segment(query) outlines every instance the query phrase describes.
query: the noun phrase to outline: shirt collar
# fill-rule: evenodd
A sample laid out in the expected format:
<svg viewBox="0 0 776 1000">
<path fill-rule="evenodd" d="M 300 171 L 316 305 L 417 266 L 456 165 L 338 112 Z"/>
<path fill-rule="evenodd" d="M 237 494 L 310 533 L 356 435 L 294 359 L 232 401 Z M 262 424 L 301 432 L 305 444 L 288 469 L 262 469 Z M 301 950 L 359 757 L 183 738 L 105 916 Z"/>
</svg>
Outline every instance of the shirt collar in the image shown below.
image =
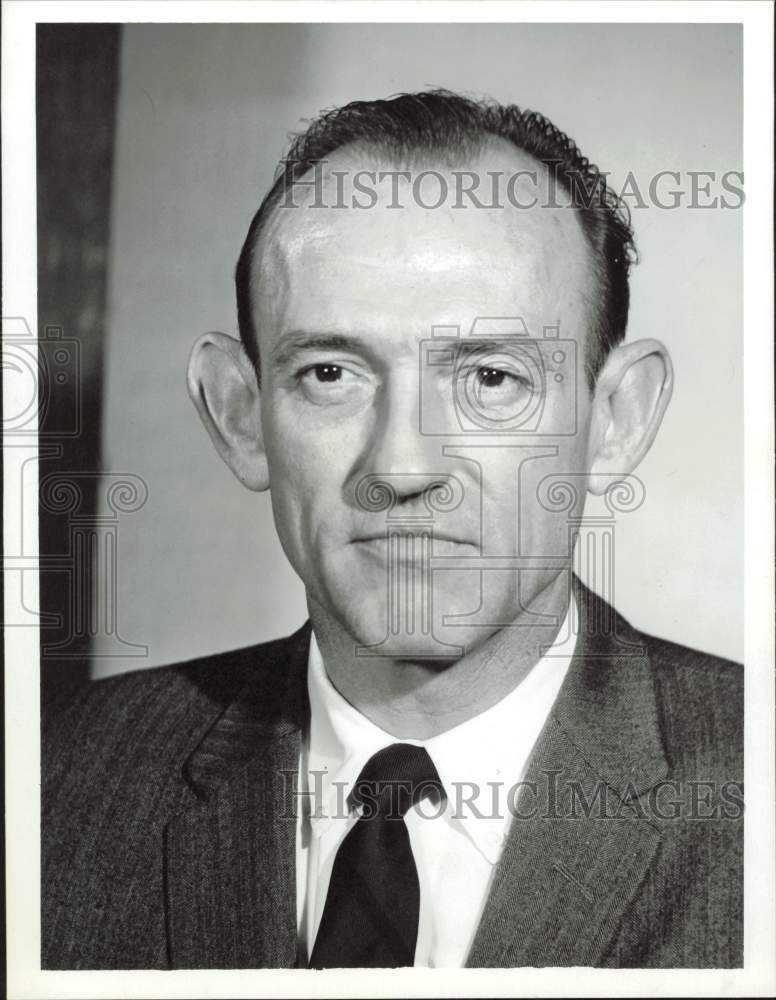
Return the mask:
<svg viewBox="0 0 776 1000">
<path fill-rule="evenodd" d="M 546 720 L 568 668 L 576 642 L 576 605 L 572 594 L 570 607 L 555 641 L 524 679 L 495 705 L 447 731 L 425 740 L 407 739 L 400 741 L 425 747 L 435 765 L 448 798 L 446 816 L 466 834 L 491 865 L 499 860 L 511 821 L 509 790 L 523 778 L 533 746 Z M 311 825 L 315 834 L 325 831 L 333 820 L 344 819 L 343 806 L 348 793 L 369 757 L 398 739 L 377 726 L 345 700 L 329 679 L 313 632 L 311 636 L 308 666 L 308 684 L 311 712 L 310 739 L 308 761 L 308 786 L 312 794 Z"/>
</svg>

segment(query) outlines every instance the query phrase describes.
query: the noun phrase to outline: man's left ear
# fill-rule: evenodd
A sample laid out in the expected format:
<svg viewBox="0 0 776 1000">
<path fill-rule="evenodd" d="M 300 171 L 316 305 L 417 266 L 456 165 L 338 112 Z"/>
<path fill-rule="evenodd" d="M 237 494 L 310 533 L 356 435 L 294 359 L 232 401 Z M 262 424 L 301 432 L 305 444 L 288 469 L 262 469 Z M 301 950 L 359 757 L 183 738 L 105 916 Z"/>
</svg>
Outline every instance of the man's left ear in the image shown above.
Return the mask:
<svg viewBox="0 0 776 1000">
<path fill-rule="evenodd" d="M 588 465 L 591 476 L 588 486 L 591 493 L 602 494 L 618 479 L 634 470 L 652 446 L 673 390 L 673 369 L 668 351 L 659 340 L 645 339 L 620 345 L 611 351 L 597 379 L 593 400 L 589 442 Z"/>
</svg>

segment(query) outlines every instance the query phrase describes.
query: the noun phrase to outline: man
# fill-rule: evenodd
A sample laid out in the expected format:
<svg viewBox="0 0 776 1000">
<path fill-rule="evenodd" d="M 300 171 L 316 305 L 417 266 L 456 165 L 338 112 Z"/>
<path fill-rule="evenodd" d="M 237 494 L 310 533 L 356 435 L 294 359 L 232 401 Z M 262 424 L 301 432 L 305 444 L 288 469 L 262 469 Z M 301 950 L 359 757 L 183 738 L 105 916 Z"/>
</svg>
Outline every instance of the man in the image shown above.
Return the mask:
<svg viewBox="0 0 776 1000">
<path fill-rule="evenodd" d="M 216 332 L 198 339 L 188 367 L 191 396 L 220 455 L 249 490 L 270 490 L 279 540 L 306 589 L 311 622 L 289 639 L 87 686 L 47 729 L 43 825 L 43 964 L 49 968 L 463 966 L 734 966 L 742 964 L 741 672 L 736 665 L 641 634 L 573 577 L 574 541 L 583 534 L 585 492 L 608 496 L 625 486 L 655 437 L 672 389 L 671 361 L 659 340 L 624 342 L 632 245 L 628 221 L 600 175 L 565 136 L 540 115 L 433 92 L 353 104 L 323 116 L 299 138 L 251 225 L 236 274 L 241 341 Z"/>
</svg>

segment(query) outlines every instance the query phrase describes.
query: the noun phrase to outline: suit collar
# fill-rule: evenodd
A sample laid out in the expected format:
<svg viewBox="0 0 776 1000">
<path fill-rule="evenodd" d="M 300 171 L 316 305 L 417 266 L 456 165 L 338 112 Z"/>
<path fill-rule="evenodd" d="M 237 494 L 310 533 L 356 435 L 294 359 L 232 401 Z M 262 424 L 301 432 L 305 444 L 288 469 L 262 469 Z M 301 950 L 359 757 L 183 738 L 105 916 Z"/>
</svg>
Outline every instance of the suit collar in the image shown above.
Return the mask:
<svg viewBox="0 0 776 1000">
<path fill-rule="evenodd" d="M 574 589 L 579 616 L 577 644 L 570 669 L 551 713 L 560 727 L 589 764 L 615 791 L 646 792 L 665 776 L 667 769 L 659 723 L 655 688 L 648 652 L 642 635 L 637 632 L 604 601 L 574 577 Z"/>
<path fill-rule="evenodd" d="M 309 722 L 309 705 L 306 682 L 306 670 L 311 631 L 309 620 L 289 638 L 275 642 L 257 652 L 262 660 L 235 699 L 216 719 L 214 723 L 190 754 L 183 767 L 184 778 L 199 799 L 207 800 L 215 793 L 221 784 L 242 767 L 260 750 L 273 741 L 306 730 Z"/>
</svg>

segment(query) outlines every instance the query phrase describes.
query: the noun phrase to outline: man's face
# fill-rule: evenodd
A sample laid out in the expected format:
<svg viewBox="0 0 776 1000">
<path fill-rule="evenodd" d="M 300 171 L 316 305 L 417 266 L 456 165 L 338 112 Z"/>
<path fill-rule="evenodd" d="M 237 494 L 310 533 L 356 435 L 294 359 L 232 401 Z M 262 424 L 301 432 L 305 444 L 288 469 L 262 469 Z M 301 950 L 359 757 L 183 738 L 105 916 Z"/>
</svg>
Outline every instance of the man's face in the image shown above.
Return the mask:
<svg viewBox="0 0 776 1000">
<path fill-rule="evenodd" d="M 254 281 L 262 369 L 261 410 L 274 516 L 283 549 L 306 586 L 309 601 L 345 628 L 356 644 L 386 643 L 379 649 L 396 657 L 443 656 L 472 649 L 496 630 L 518 618 L 534 622 L 529 609 L 570 558 L 569 519 L 580 513 L 582 498 L 559 513 L 546 499 L 549 477 L 585 473 L 590 406 L 583 368 L 584 344 L 596 295 L 588 247 L 574 210 L 544 208 L 454 209 L 452 199 L 434 211 L 414 204 L 406 187 L 401 209 L 390 209 L 389 186 L 370 210 L 310 207 L 313 193 L 296 193 L 297 208 L 278 209 L 269 223 Z M 495 144 L 481 160 L 464 166 L 475 171 L 543 169 L 504 145 Z M 391 168 L 345 149 L 331 158 L 327 171 Z M 335 182 L 327 172 L 322 192 L 325 205 L 337 204 Z M 385 510 L 379 483 L 386 483 L 396 502 Z"/>
</svg>

